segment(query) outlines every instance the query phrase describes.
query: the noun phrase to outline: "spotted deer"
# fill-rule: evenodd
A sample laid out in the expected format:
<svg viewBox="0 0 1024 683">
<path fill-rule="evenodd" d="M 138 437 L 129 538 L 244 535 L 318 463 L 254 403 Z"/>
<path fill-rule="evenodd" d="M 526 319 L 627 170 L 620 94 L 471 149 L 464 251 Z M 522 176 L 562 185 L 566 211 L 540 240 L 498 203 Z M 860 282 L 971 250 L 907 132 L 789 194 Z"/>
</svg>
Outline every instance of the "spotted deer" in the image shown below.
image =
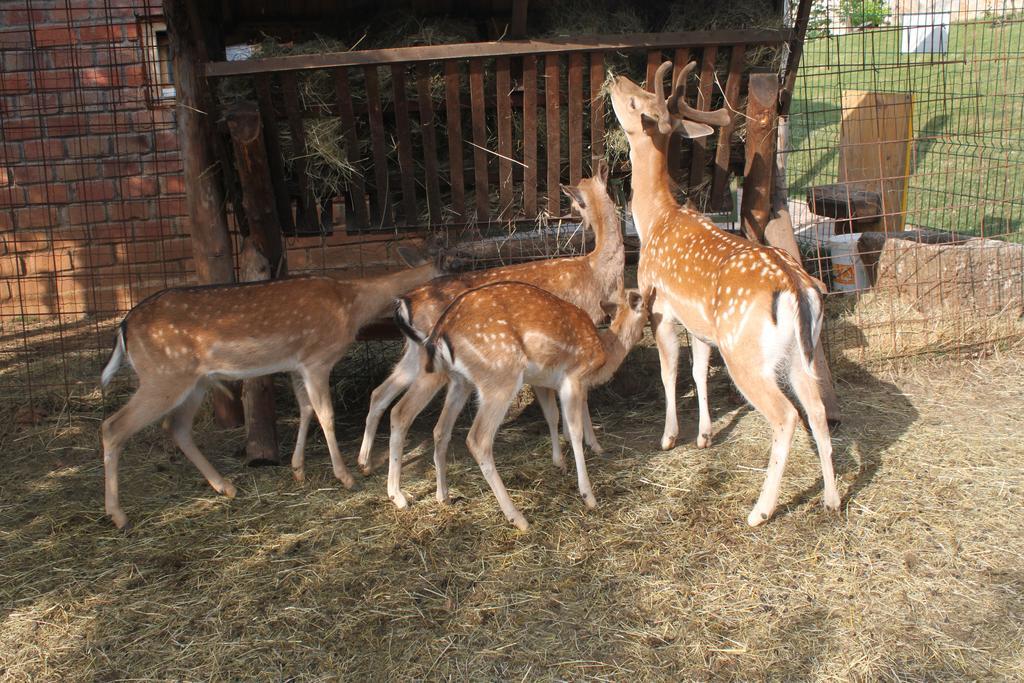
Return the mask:
<svg viewBox="0 0 1024 683">
<path fill-rule="evenodd" d="M 494 437 L 512 401 L 524 383 L 557 392 L 565 416 L 575 460 L 579 491 L 588 509 L 597 505 L 587 471 L 582 444 L 588 389 L 608 381 L 642 335 L 647 316 L 642 295 L 632 289 L 617 307 L 612 306 L 615 316 L 608 330 L 598 331 L 588 313 L 541 288 L 520 282 L 492 282 L 462 293 L 445 309 L 428 337 L 422 341 L 427 358 L 425 371 L 446 370 L 450 379 L 449 395 L 460 408 L 474 388 L 480 403 L 466 442 L 508 520 L 521 530 L 528 529 L 527 521 L 513 504 L 494 465 L 493 448 Z M 439 495 L 447 498 L 446 465 L 440 462 L 437 471 Z"/>
<path fill-rule="evenodd" d="M 595 248 L 585 256 L 545 260 L 444 277 L 411 291 L 398 302 L 397 321 L 411 339 L 425 339 L 447 305 L 456 297 L 467 290 L 490 282 L 512 280 L 533 284 L 579 307 L 595 322 L 604 320 L 603 302 L 619 302 L 623 291 L 624 252 L 617 210 L 607 192 L 608 165 L 600 160 L 594 177 L 582 180 L 577 187 L 566 186 L 562 188 L 595 236 Z M 409 503 L 400 489 L 401 458 L 410 424 L 448 380 L 446 373 L 425 373 L 426 357 L 419 343 L 408 341 L 404 353 L 391 374 L 372 394 L 359 456 L 360 468 L 368 474 L 373 440 L 383 412 L 401 393 L 406 392 L 392 410 L 389 449 L 388 496 L 401 509 Z M 449 390 L 434 432 L 434 457 L 437 473 L 442 472 L 453 427 L 462 406 Z M 536 394 L 551 431 L 554 463 L 563 462 L 558 437 L 558 415 L 553 392 L 540 388 Z M 597 453 L 600 449 L 587 412 L 585 434 L 588 445 Z M 439 481 L 437 500 L 447 503 L 447 495 Z"/>
<path fill-rule="evenodd" d="M 661 448 L 673 449 L 678 433 L 675 390 L 679 349 L 674 322 L 679 320 L 690 334 L 694 375 L 699 407 L 698 448 L 707 448 L 711 442 L 711 422 L 707 400 L 707 373 L 712 345 L 719 349 L 734 382 L 749 402 L 766 417 L 774 432 L 766 478 L 759 497 L 747 520 L 753 527 L 771 518 L 777 504 L 780 482 L 799 414 L 779 385 L 787 380 L 806 413 L 818 450 L 824 481 L 823 504 L 832 511 L 841 505 L 832 467 L 830 433 L 811 360 L 823 326 L 823 302 L 817 281 L 810 277 L 795 258 L 780 249 L 758 245 L 720 230 L 704 216 L 677 203 L 671 190 L 667 164 L 668 143 L 674 130 L 691 139 L 713 133 L 712 125 L 724 125 L 730 119 L 727 111 L 699 112 L 686 104 L 686 80 L 696 63 L 681 69 L 667 98 L 664 92 L 664 78 L 673 65 L 666 61 L 657 70 L 654 93 L 649 93 L 624 76 L 616 76 L 608 87 L 614 112 L 629 141 L 632 172 L 632 213 L 641 243 L 638 282 L 641 289 L 651 288 L 651 325 L 657 342 L 666 401 L 666 419 Z"/>
<path fill-rule="evenodd" d="M 135 306 L 124 318 L 117 331 L 112 354 L 102 373 L 101 384 L 107 385 L 126 359 L 138 376 L 139 386 L 126 405 L 101 424 L 105 473 L 105 509 L 118 529 L 128 522 L 119 502 L 118 459 L 129 437 L 161 418 L 175 443 L 204 476 L 215 491 L 233 499 L 237 489 L 219 474 L 193 442 L 192 423 L 209 386 L 223 380 L 245 379 L 280 372 L 289 372 L 300 411 L 300 423 L 292 461 L 293 476 L 301 481 L 304 475 L 304 446 L 312 413 L 316 414 L 326 438 L 335 476 L 349 489 L 355 481 L 344 465 L 335 436 L 328 374 L 353 341 L 359 328 L 383 314 L 397 297 L 441 273 L 435 261 L 425 262 L 421 255 L 403 246 L 398 251 L 413 268 L 376 277 L 349 281 L 323 276 L 306 276 L 263 282 L 168 289 L 152 296 Z"/>
</svg>

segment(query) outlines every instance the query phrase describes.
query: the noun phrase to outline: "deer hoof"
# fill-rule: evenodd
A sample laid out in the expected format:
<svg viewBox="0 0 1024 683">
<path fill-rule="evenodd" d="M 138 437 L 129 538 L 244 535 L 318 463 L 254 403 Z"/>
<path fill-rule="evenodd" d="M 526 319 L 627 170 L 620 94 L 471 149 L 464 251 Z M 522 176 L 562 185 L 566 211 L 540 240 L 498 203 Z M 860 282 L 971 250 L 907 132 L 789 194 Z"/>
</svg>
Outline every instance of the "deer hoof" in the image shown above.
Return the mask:
<svg viewBox="0 0 1024 683">
<path fill-rule="evenodd" d="M 581 495 L 587 508 L 592 510 L 598 507 L 595 497 L 592 493 L 586 493 Z"/>
<path fill-rule="evenodd" d="M 666 451 L 674 448 L 676 443 L 676 436 L 664 435 L 661 441 L 661 449 Z"/>
<path fill-rule="evenodd" d="M 343 473 L 335 473 L 336 478 L 340 481 L 345 489 L 351 490 L 355 485 L 355 479 L 349 474 L 347 472 Z"/>
<path fill-rule="evenodd" d="M 127 517 L 123 511 L 118 510 L 113 512 L 108 513 L 112 520 L 116 528 L 126 532 L 129 530 L 130 526 Z"/>
<path fill-rule="evenodd" d="M 450 504 L 450 498 L 448 493 L 446 490 L 445 492 L 437 491 L 435 495 L 436 495 L 436 499 L 439 504 L 446 505 Z"/>
<path fill-rule="evenodd" d="M 594 454 L 599 456 L 604 454 L 604 449 L 599 443 L 595 442 L 596 443 L 591 444 L 591 450 Z"/>
<path fill-rule="evenodd" d="M 395 504 L 397 508 L 402 509 L 406 509 L 409 505 L 408 501 L 402 492 L 398 491 L 397 493 L 393 494 L 389 494 L 389 499 Z"/>
<path fill-rule="evenodd" d="M 529 524 L 525 518 L 520 515 L 516 516 L 509 519 L 518 530 L 526 532 L 529 528 Z"/>
<path fill-rule="evenodd" d="M 761 512 L 757 506 L 748 514 L 747 522 L 750 527 L 757 527 L 763 524 L 771 517 L 771 513 Z"/>
<path fill-rule="evenodd" d="M 701 449 L 705 449 L 710 447 L 712 443 L 712 439 L 710 433 L 706 433 L 698 435 L 696 442 L 697 448 Z"/>
<path fill-rule="evenodd" d="M 365 476 L 372 474 L 372 469 L 371 465 L 367 462 L 368 463 L 359 463 L 358 468 L 361 473 Z"/>
<path fill-rule="evenodd" d="M 841 500 L 838 492 L 834 491 L 830 492 L 826 492 L 823 498 L 823 504 L 826 510 L 835 513 L 839 513 L 841 506 Z"/>
<path fill-rule="evenodd" d="M 301 483 L 305 480 L 304 468 L 300 467 L 301 468 L 294 468 L 292 471 L 294 481 Z"/>
<path fill-rule="evenodd" d="M 234 485 L 230 482 L 224 482 L 221 488 L 220 492 L 228 498 L 233 499 L 236 497 L 237 491 Z"/>
</svg>

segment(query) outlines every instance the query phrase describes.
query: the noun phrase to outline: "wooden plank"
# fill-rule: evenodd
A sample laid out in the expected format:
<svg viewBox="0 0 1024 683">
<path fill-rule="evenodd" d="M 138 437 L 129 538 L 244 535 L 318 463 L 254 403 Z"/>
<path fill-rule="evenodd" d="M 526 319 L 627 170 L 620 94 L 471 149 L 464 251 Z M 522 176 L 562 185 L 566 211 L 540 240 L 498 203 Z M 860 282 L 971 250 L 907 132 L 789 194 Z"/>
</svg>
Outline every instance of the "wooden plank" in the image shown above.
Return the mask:
<svg viewBox="0 0 1024 683">
<path fill-rule="evenodd" d="M 430 91 L 430 65 L 423 63 L 416 65 L 416 80 L 418 103 L 424 158 L 428 207 L 431 224 L 436 226 L 442 222 L 440 190 L 435 127 L 435 120 Z"/>
<path fill-rule="evenodd" d="M 271 94 L 271 74 L 260 74 L 255 79 L 257 99 L 265 132 L 265 143 L 269 164 L 274 195 L 278 216 L 282 229 L 286 232 L 294 232 L 294 223 L 290 198 L 286 186 L 283 154 L 281 148 L 277 117 Z"/>
<path fill-rule="evenodd" d="M 444 63 L 445 75 L 446 105 L 446 134 L 448 139 L 451 206 L 459 220 L 465 220 L 466 208 L 465 200 L 461 112 L 460 91 L 461 93 L 459 66 L 457 62 L 449 61 Z"/>
<path fill-rule="evenodd" d="M 511 108 L 511 92 L 510 59 L 506 57 L 497 59 L 496 70 L 496 97 L 498 140 L 498 153 L 501 155 L 498 160 L 499 172 L 499 219 L 509 219 L 513 201 L 513 188 L 512 165 L 511 159 L 513 154 Z"/>
<path fill-rule="evenodd" d="M 485 102 L 484 91 L 484 65 L 482 59 L 472 59 L 469 66 L 472 127 L 472 131 L 474 147 L 474 190 L 477 215 L 477 222 L 489 222 L 488 163 Z"/>
<path fill-rule="evenodd" d="M 556 217 L 561 215 L 560 203 L 561 199 L 560 183 L 561 179 L 560 120 L 560 100 L 559 67 L 560 56 L 556 55 L 548 55 L 545 59 L 545 82 L 544 86 L 546 105 L 547 151 L 547 192 L 548 198 L 547 211 L 549 216 Z"/>
<path fill-rule="evenodd" d="M 537 214 L 537 188 L 538 168 L 537 145 L 537 58 L 533 55 L 523 56 L 523 135 L 524 161 L 525 167 L 523 173 L 523 208 L 526 218 L 535 218 Z"/>
<path fill-rule="evenodd" d="M 729 72 L 725 89 L 726 106 L 732 115 L 729 124 L 721 128 L 718 135 L 710 203 L 715 210 L 726 210 L 731 208 L 732 199 L 728 186 L 732 138 L 737 117 L 735 111 L 739 105 L 739 99 L 745 64 L 745 45 L 738 45 L 733 47 L 730 55 Z"/>
<path fill-rule="evenodd" d="M 285 109 L 292 137 L 294 179 L 299 189 L 299 207 L 296 224 L 309 232 L 316 233 L 321 230 L 307 170 L 305 126 L 299 110 L 300 103 L 295 73 L 286 73 L 281 75 Z"/>
<path fill-rule="evenodd" d="M 583 162 L 583 77 L 584 54 L 574 53 L 569 56 L 568 75 L 568 135 L 570 184 L 577 185 L 582 178 Z"/>
<path fill-rule="evenodd" d="M 347 52 L 289 56 L 227 62 L 214 62 L 206 66 L 206 75 L 212 78 L 282 71 L 293 71 L 344 66 L 360 66 L 423 61 L 442 61 L 487 57 L 560 54 L 579 52 L 633 50 L 646 48 L 660 50 L 687 46 L 697 48 L 710 45 L 729 46 L 740 43 L 748 45 L 778 45 L 791 40 L 792 31 L 788 29 L 773 30 L 759 29 L 732 29 L 728 30 L 664 33 L 640 33 L 620 35 L 583 35 L 566 38 L 497 41 L 368 50 L 355 50 Z"/>
<path fill-rule="evenodd" d="M 357 170 L 349 181 L 349 199 L 347 207 L 346 228 L 365 228 L 369 226 L 369 217 L 367 208 L 363 166 L 359 152 L 359 138 L 354 114 L 347 69 L 336 69 L 333 73 L 335 85 L 336 101 L 336 111 L 341 121 L 349 165 Z"/>
<path fill-rule="evenodd" d="M 379 77 L 375 66 L 364 67 L 365 86 L 367 98 L 368 116 L 371 135 L 371 146 L 375 180 L 374 195 L 376 213 L 373 219 L 377 227 L 394 225 L 389 198 L 390 194 L 387 155 L 380 94 Z"/>
<path fill-rule="evenodd" d="M 654 81 L 657 69 L 663 61 L 661 50 L 650 50 L 647 56 L 646 79 L 645 81 L 647 92 L 654 92 Z"/>
<path fill-rule="evenodd" d="M 407 226 L 418 225 L 419 219 L 415 188 L 415 166 L 413 161 L 411 133 L 405 74 L 406 65 L 393 64 L 391 68 L 399 165 L 400 181 L 402 192 L 403 218 Z"/>
<path fill-rule="evenodd" d="M 603 158 L 605 154 L 605 103 L 606 99 L 603 90 L 605 75 L 604 53 L 593 51 L 590 55 L 590 94 L 591 132 L 591 169 L 595 167 L 596 160 Z"/>
<path fill-rule="evenodd" d="M 528 0 L 512 0 L 512 18 L 510 26 L 510 33 L 509 37 L 517 40 L 525 38 L 527 30 Z"/>
<path fill-rule="evenodd" d="M 705 47 L 702 59 L 701 72 L 695 108 L 701 111 L 708 111 L 710 107 L 710 100 L 715 77 L 714 67 L 717 56 L 717 46 Z M 691 163 L 689 179 L 689 186 L 692 194 L 703 182 L 704 178 L 707 146 L 707 137 L 694 140 L 691 157 Z"/>
<path fill-rule="evenodd" d="M 910 144 L 912 133 L 912 95 L 908 93 L 886 93 L 859 91 L 846 91 L 842 97 L 843 116 L 840 128 L 839 153 L 839 182 L 848 184 L 852 189 L 876 192 L 882 196 L 882 228 L 887 232 L 902 231 L 905 220 L 906 190 L 909 176 Z"/>
<path fill-rule="evenodd" d="M 741 213 L 741 227 L 748 240 L 764 244 L 764 232 L 770 218 L 775 159 L 777 110 L 779 85 L 777 75 L 770 73 L 756 73 L 750 75 L 748 89 L 746 151 L 746 167 L 744 177 Z"/>
<path fill-rule="evenodd" d="M 681 183 L 682 179 L 682 152 L 683 140 L 681 135 L 676 134 L 671 137 L 669 143 L 667 163 L 670 175 L 676 183 Z M 672 80 L 670 86 L 675 83 L 675 79 L 677 75 L 686 65 L 689 61 L 691 51 L 687 48 L 680 48 L 675 50 L 673 58 L 673 65 Z"/>
</svg>

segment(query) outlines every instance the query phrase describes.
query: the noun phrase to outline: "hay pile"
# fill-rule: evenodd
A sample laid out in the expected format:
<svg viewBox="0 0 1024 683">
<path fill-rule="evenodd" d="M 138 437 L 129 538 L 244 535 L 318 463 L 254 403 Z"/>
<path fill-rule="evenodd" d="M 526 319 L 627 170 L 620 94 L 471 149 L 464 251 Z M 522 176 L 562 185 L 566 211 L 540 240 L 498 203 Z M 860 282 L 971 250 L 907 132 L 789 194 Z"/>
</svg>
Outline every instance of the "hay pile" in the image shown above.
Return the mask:
<svg viewBox="0 0 1024 683">
<path fill-rule="evenodd" d="M 428 437 L 436 408 L 416 423 L 404 485 L 418 500 L 409 511 L 397 511 L 386 499 L 381 471 L 346 493 L 332 479 L 323 440 L 313 432 L 306 485 L 294 484 L 285 468 L 242 469 L 231 454 L 242 443 L 239 432 L 219 433 L 201 417 L 198 442 L 240 489 L 234 501 L 216 496 L 156 429 L 132 442 L 122 459 L 122 498 L 137 527 L 127 537 L 113 529 L 102 515 L 102 467 L 97 451 L 99 394 L 75 401 L 36 427 L 5 426 L 0 443 L 7 455 L 0 507 L 0 667 L 9 679 L 284 679 L 710 679 L 1015 679 L 1024 671 L 1021 643 L 1024 606 L 1019 553 L 1024 482 L 1019 435 L 1024 427 L 1024 355 L 1002 352 L 982 361 L 919 361 L 895 377 L 837 365 L 845 423 L 835 437 L 835 458 L 845 505 L 839 517 L 821 511 L 818 464 L 807 434 L 799 432 L 784 482 L 780 515 L 764 528 L 751 531 L 742 521 L 760 486 L 770 437 L 763 419 L 733 401 L 722 371 L 713 372 L 710 395 L 717 437 L 712 451 L 693 449 L 695 407 L 686 372 L 681 372 L 682 445 L 669 453 L 656 450 L 663 415 L 655 349 L 639 348 L 612 385 L 592 395 L 592 410 L 607 457 L 588 457 L 600 509 L 588 513 L 577 497 L 574 478 L 552 471 L 546 427 L 533 406 L 498 434 L 498 463 L 511 494 L 534 527 L 524 535 L 507 525 L 464 445 L 465 423 L 455 433 L 450 476 L 454 504 L 434 504 Z M 339 412 L 339 435 L 347 460 L 354 460 L 365 403 Z M 284 449 L 290 448 L 296 420 L 284 420 Z"/>
</svg>

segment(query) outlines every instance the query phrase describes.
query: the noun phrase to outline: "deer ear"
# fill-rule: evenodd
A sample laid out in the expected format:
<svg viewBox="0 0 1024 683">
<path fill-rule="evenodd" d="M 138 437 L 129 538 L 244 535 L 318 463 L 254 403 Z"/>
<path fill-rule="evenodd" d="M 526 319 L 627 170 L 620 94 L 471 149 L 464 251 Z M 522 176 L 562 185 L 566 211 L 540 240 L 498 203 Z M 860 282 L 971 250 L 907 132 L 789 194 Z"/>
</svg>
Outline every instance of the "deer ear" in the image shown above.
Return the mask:
<svg viewBox="0 0 1024 683">
<path fill-rule="evenodd" d="M 579 188 L 575 186 L 561 185 L 562 191 L 571 199 L 576 202 L 580 209 L 582 210 L 587 208 L 583 193 L 581 192 Z"/>
<path fill-rule="evenodd" d="M 428 259 L 422 251 L 413 247 L 406 245 L 398 245 L 397 250 L 400 257 L 405 264 L 410 267 L 416 267 L 427 262 Z"/>
<path fill-rule="evenodd" d="M 692 139 L 705 137 L 714 133 L 714 128 L 705 124 L 683 119 L 679 121 L 676 130 L 680 133 L 682 137 Z"/>
<path fill-rule="evenodd" d="M 594 173 L 603 185 L 607 186 L 610 173 L 610 169 L 606 160 L 602 158 L 598 160 Z"/>
<path fill-rule="evenodd" d="M 617 312 L 619 307 L 617 303 L 608 301 L 603 301 L 600 305 L 602 309 L 608 317 L 614 318 Z"/>
<path fill-rule="evenodd" d="M 651 134 L 657 133 L 659 128 L 659 120 L 645 113 L 641 113 L 641 121 L 644 132 Z"/>
<path fill-rule="evenodd" d="M 641 313 L 643 309 L 644 303 L 643 297 L 639 291 L 633 290 L 628 292 L 627 299 L 628 304 L 633 311 L 637 313 Z"/>
</svg>

